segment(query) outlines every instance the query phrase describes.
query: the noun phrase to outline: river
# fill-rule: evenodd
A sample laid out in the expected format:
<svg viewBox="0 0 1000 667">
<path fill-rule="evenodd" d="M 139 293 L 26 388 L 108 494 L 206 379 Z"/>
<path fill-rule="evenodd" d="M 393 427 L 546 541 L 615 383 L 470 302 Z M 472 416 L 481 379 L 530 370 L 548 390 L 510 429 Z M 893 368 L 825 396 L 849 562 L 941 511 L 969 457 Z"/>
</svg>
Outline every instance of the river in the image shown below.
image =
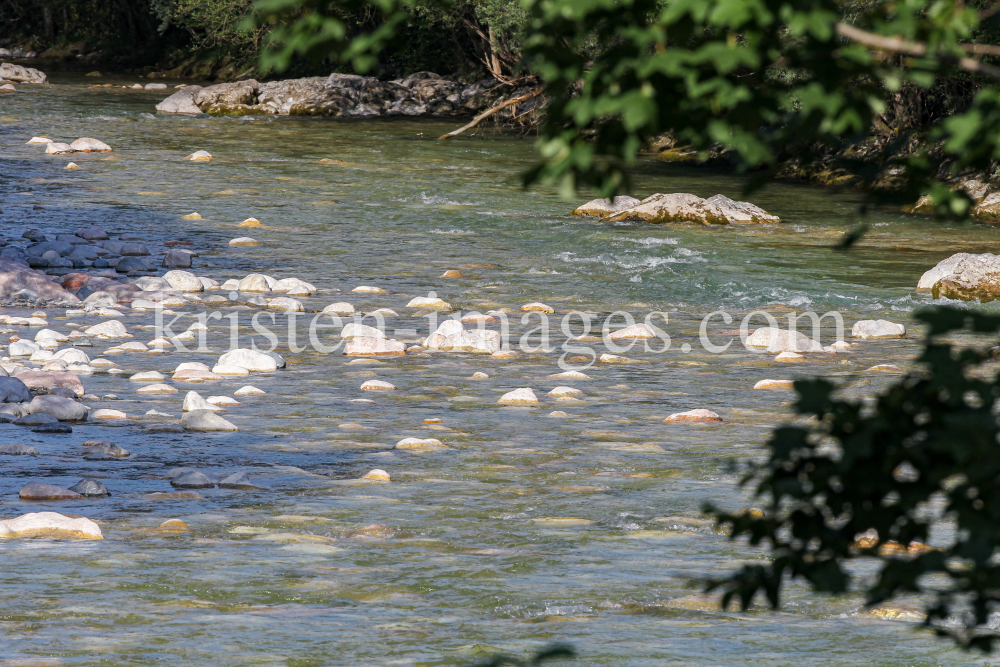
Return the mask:
<svg viewBox="0 0 1000 667">
<path fill-rule="evenodd" d="M 129 353 L 108 356 L 125 372 L 84 376 L 93 406 L 125 411 L 127 422 L 77 424 L 72 435 L 45 435 L 3 424 L 3 441 L 31 444 L 38 457 L 0 457 L 0 518 L 46 508 L 99 521 L 104 541 L 0 540 L 4 593 L 0 600 L 0 665 L 462 665 L 501 651 L 523 657 L 553 640 L 574 644 L 584 665 L 935 665 L 979 662 L 907 623 L 870 617 L 857 597 L 829 598 L 791 585 L 782 611 L 719 612 L 693 598 L 704 580 L 764 555 L 714 532 L 700 513 L 706 500 L 731 510 L 754 504 L 726 463 L 761 454 L 771 428 L 788 417 L 792 392 L 752 390 L 755 381 L 825 375 L 870 395 L 895 376 L 864 371 L 877 363 L 907 367 L 918 348 L 918 338 L 857 343 L 850 353 L 810 355 L 805 363 L 781 364 L 734 344 L 725 354 L 709 354 L 698 341 L 701 318 L 725 308 L 735 321 L 712 320 L 711 340 L 723 345 L 750 310 L 841 312 L 846 322 L 883 318 L 904 323 L 929 296 L 913 292 L 920 274 L 952 253 L 995 250 L 995 227 L 941 223 L 888 212 L 870 213 L 868 236 L 848 253 L 830 247 L 860 220 L 858 194 L 776 182 L 751 199 L 784 222 L 750 226 L 612 224 L 567 215 L 574 206 L 546 188 L 522 190 L 517 177 L 535 158 L 533 141 L 484 131 L 448 142 L 431 140 L 459 124 L 440 120 L 350 121 L 280 117 L 225 118 L 157 116 L 152 107 L 168 93 L 91 87 L 134 80 L 49 72 L 53 86 L 23 86 L 0 101 L 0 231 L 13 239 L 29 228 L 68 233 L 93 225 L 141 237 L 157 253 L 173 238 L 192 241 L 196 274 L 222 281 L 252 272 L 305 279 L 320 290 L 301 299 L 308 312 L 345 300 L 360 311 L 393 308 L 388 326 L 409 341 L 428 335 L 426 312 L 404 307 L 411 298 L 434 292 L 458 310 L 510 309 L 516 337 L 538 323 L 520 324 L 520 305 L 537 301 L 553 306 L 551 352 L 524 353 L 512 360 L 440 352 L 351 364 L 352 357 L 279 347 L 288 368 L 145 397 L 127 377 L 142 370 L 169 373 L 182 361 L 214 363 L 229 341 L 225 321 L 210 323 L 211 352 Z M 671 335 L 671 349 L 620 353 L 636 363 L 597 363 L 583 370 L 590 380 L 560 380 L 561 320 L 570 310 L 594 313 L 596 333 L 613 311 L 667 314 L 653 322 Z M 146 429 L 149 408 L 179 417 L 184 390 L 226 396 L 248 383 L 267 392 L 225 412 L 240 433 L 172 433 Z M 670 192 L 740 197 L 741 181 L 734 176 L 645 160 L 635 171 L 635 195 Z M 224 475 L 244 470 L 263 491 L 200 490 L 201 500 L 152 500 L 144 493 L 173 491 L 163 472 L 185 465 Z M 29 480 L 67 486 L 86 476 L 101 478 L 114 495 L 103 500 L 28 503 L 16 493 Z M 49 156 L 26 140 L 43 134 L 60 141 L 93 136 L 114 146 L 114 153 Z M 107 439 L 134 452 L 122 461 L 83 460 L 80 445 L 86 439 Z M 693 408 L 714 409 L 723 424 L 663 424 L 664 416 Z M 531 386 L 542 402 L 538 407 L 499 407 L 500 394 Z M 403 437 L 439 438 L 449 448 L 420 453 L 390 448 Z M 126 311 L 123 319 L 140 342 L 152 339 L 152 314 Z M 583 391 L 579 400 L 557 401 L 544 393 L 567 383 Z M 101 320 L 53 311 L 49 327 Z M 357 481 L 373 467 L 390 472 L 390 484 Z M 368 379 L 389 380 L 397 392 L 361 392 Z M 174 517 L 192 530 L 166 534 L 155 527 Z M 248 234 L 263 245 L 229 249 L 228 239 Z M 245 343 L 254 309 L 221 309 L 240 315 Z M 196 149 L 214 154 L 210 164 L 184 160 Z M 176 308 L 185 329 L 201 307 Z M 386 294 L 352 293 L 359 284 L 381 287 Z M 236 227 L 253 215 L 265 228 Z M 95 340 L 92 357 L 111 344 Z M 605 354 L 600 341 L 580 342 Z M 438 278 L 448 268 L 465 277 Z"/>
</svg>

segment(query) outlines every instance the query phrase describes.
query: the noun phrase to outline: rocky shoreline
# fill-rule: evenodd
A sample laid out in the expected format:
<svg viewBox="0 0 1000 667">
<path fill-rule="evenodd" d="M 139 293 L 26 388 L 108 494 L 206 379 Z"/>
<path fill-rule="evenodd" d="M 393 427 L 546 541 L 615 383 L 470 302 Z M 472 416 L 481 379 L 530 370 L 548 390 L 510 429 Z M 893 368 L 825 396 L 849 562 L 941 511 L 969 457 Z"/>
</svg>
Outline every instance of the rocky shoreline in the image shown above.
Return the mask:
<svg viewBox="0 0 1000 667">
<path fill-rule="evenodd" d="M 326 77 L 311 77 L 262 83 L 252 79 L 209 86 L 185 86 L 157 105 L 156 110 L 161 113 L 194 115 L 204 113 L 216 116 L 267 114 L 284 115 L 357 117 L 396 116 L 458 116 L 475 114 L 496 104 L 531 91 L 529 86 L 514 87 L 492 79 L 485 79 L 468 85 L 441 77 L 431 72 L 417 72 L 403 79 L 382 82 L 376 78 L 334 73 Z M 506 117 L 526 114 L 543 102 L 537 97 L 504 110 Z"/>
</svg>

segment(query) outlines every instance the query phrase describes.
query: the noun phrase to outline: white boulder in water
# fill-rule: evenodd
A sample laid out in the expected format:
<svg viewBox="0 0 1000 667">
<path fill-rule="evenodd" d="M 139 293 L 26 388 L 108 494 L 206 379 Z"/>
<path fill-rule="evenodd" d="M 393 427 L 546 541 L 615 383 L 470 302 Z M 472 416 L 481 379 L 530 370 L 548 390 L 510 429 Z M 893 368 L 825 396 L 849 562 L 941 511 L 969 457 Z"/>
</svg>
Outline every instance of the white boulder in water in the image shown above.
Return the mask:
<svg viewBox="0 0 1000 667">
<path fill-rule="evenodd" d="M 917 286 L 917 290 L 930 290 L 935 298 L 945 297 L 954 299 L 969 300 L 977 299 L 983 303 L 1000 298 L 1000 255 L 986 253 L 980 254 L 958 253 L 943 260 L 922 275 Z"/>
<path fill-rule="evenodd" d="M 107 144 L 99 140 L 91 138 L 79 138 L 70 144 L 71 148 L 79 152 L 111 152 L 112 148 Z"/>
<path fill-rule="evenodd" d="M 862 339 L 893 338 L 897 338 L 905 336 L 906 331 L 904 326 L 887 320 L 863 320 L 856 322 L 852 328 L 852 337 Z"/>
<path fill-rule="evenodd" d="M 742 224 L 780 221 L 779 218 L 748 202 L 735 201 L 721 194 L 705 199 L 686 193 L 662 194 L 658 193 L 639 201 L 629 198 L 617 198 L 612 202 L 605 200 L 593 200 L 574 210 L 574 214 L 600 217 L 612 221 L 685 222 L 706 224 Z"/>
<path fill-rule="evenodd" d="M 800 332 L 793 332 L 776 327 L 763 327 L 754 331 L 747 339 L 745 345 L 749 349 L 765 350 L 774 354 L 787 351 L 799 353 L 806 352 L 818 352 L 823 350 L 820 343 L 809 338 Z"/>
</svg>

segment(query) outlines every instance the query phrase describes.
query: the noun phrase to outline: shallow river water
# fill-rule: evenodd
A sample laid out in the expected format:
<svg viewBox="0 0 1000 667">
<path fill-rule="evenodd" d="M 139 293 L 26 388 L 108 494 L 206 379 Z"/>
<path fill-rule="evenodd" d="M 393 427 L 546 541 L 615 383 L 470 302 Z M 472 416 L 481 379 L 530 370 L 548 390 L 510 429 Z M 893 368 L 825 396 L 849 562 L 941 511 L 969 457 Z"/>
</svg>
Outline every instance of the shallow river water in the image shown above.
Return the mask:
<svg viewBox="0 0 1000 667">
<path fill-rule="evenodd" d="M 89 405 L 124 410 L 131 419 L 115 425 L 80 423 L 71 435 L 43 435 L 0 424 L 0 441 L 35 445 L 39 457 L 0 457 L 0 518 L 45 509 L 91 517 L 103 527 L 104 541 L 0 540 L 0 665 L 458 665 L 501 651 L 523 656 L 553 640 L 573 643 L 585 665 L 982 664 L 906 623 L 870 617 L 856 597 L 828 598 L 792 586 L 783 610 L 727 614 L 694 599 L 703 581 L 763 555 L 713 532 L 699 511 L 707 500 L 732 510 L 753 504 L 725 463 L 759 454 L 771 428 L 787 418 L 792 392 L 752 390 L 756 381 L 825 374 L 847 385 L 868 377 L 876 390 L 893 377 L 864 371 L 879 362 L 907 367 L 918 339 L 860 342 L 847 354 L 810 355 L 805 363 L 781 364 L 734 344 L 725 354 L 709 354 L 699 342 L 699 322 L 718 308 L 733 313 L 731 326 L 716 317 L 709 330 L 714 343 L 726 342 L 746 312 L 841 311 L 846 323 L 882 317 L 903 323 L 928 297 L 913 290 L 921 273 L 954 252 L 995 250 L 996 227 L 950 225 L 889 213 L 871 214 L 868 237 L 850 253 L 829 249 L 859 218 L 857 196 L 783 182 L 754 195 L 754 202 L 783 219 L 781 224 L 708 228 L 691 225 L 610 224 L 568 215 L 573 206 L 546 189 L 521 190 L 517 175 L 536 157 L 531 140 L 483 133 L 445 143 L 430 139 L 456 127 L 453 121 L 157 117 L 152 109 L 165 93 L 89 87 L 94 79 L 53 74 L 53 86 L 27 86 L 0 100 L 0 234 L 13 239 L 29 228 L 68 233 L 92 225 L 143 236 L 155 255 L 173 238 L 193 241 L 195 273 L 221 281 L 254 272 L 305 279 L 320 289 L 302 300 L 308 312 L 345 300 L 362 312 L 391 307 L 386 333 L 410 344 L 429 334 L 427 312 L 404 306 L 431 291 L 461 311 L 510 308 L 514 339 L 539 322 L 520 323 L 520 305 L 538 300 L 552 306 L 550 351 L 524 352 L 513 360 L 438 352 L 356 363 L 338 352 L 292 351 L 280 334 L 286 369 L 199 385 L 174 383 L 182 393 L 144 396 L 127 376 L 152 369 L 168 375 L 184 360 L 213 364 L 229 343 L 228 320 L 210 322 L 209 352 L 127 353 L 107 356 L 125 372 L 83 376 L 88 393 L 106 397 Z M 584 381 L 555 378 L 566 338 L 560 322 L 570 310 L 594 313 L 596 336 L 613 311 L 667 313 L 670 350 L 620 352 L 634 363 L 593 363 Z M 248 383 L 267 392 L 225 412 L 239 433 L 157 433 L 156 424 L 176 424 L 185 390 L 227 396 Z M 740 195 L 740 180 L 708 171 L 648 163 L 637 169 L 635 195 L 663 192 Z M 144 493 L 174 491 L 162 474 L 179 465 L 225 474 L 246 471 L 263 491 L 201 490 L 202 499 L 150 500 Z M 27 503 L 17 493 L 29 480 L 69 486 L 84 476 L 102 478 L 113 497 L 85 502 Z M 25 141 L 41 133 L 60 141 L 94 136 L 114 146 L 114 153 L 50 157 Z M 134 452 L 122 461 L 84 461 L 80 444 L 94 438 L 112 441 Z M 715 425 L 663 424 L 664 416 L 693 408 L 713 409 L 726 421 Z M 125 310 L 122 319 L 139 342 L 154 339 L 152 314 Z M 520 387 L 532 387 L 542 403 L 529 409 L 496 405 L 501 394 Z M 409 436 L 440 439 L 449 448 L 422 453 L 391 448 Z M 61 331 L 102 320 L 51 310 L 48 326 Z M 241 345 L 249 344 L 254 308 L 221 307 L 240 318 Z M 583 390 L 578 400 L 558 401 L 544 394 L 560 384 Z M 191 531 L 166 534 L 155 527 L 171 517 L 183 520 Z M 367 379 L 388 380 L 398 392 L 361 392 Z M 204 308 L 192 303 L 173 327 L 183 331 Z M 357 480 L 374 467 L 390 472 L 391 484 Z M 249 234 L 263 244 L 229 249 L 228 239 Z M 210 164 L 183 160 L 195 149 L 214 154 Z M 382 287 L 386 294 L 352 293 L 359 284 Z M 606 354 L 599 337 L 575 343 Z M 266 227 L 237 228 L 250 215 Z M 463 278 L 438 278 L 447 268 L 462 271 Z M 96 340 L 92 358 L 113 344 Z M 143 417 L 152 408 L 175 417 Z M 196 210 L 203 220 L 180 220 Z"/>
</svg>

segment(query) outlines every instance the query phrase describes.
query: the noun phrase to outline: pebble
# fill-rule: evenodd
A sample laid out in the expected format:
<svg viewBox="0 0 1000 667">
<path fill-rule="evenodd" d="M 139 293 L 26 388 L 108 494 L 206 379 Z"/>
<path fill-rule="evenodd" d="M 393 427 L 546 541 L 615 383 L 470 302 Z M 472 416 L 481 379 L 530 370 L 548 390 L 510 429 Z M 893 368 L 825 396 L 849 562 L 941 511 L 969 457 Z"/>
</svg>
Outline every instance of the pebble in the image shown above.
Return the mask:
<svg viewBox="0 0 1000 667">
<path fill-rule="evenodd" d="M 21 489 L 19 493 L 20 498 L 26 500 L 78 500 L 84 497 L 79 493 L 48 484 L 34 482 L 30 482 Z"/>
<path fill-rule="evenodd" d="M 234 392 L 234 396 L 255 396 L 266 395 L 266 392 L 260 389 L 250 385 L 247 385 Z"/>
<path fill-rule="evenodd" d="M 490 377 L 487 373 L 483 372 L 476 372 L 470 377 L 478 379 L 487 379 Z"/>
<path fill-rule="evenodd" d="M 111 495 L 106 486 L 101 482 L 97 480 L 89 478 L 84 478 L 68 489 L 86 497 L 105 497 Z"/>
<path fill-rule="evenodd" d="M 791 351 L 784 351 L 775 356 L 774 360 L 778 362 L 796 362 L 805 360 L 805 356 Z"/>
<path fill-rule="evenodd" d="M 497 402 L 499 404 L 537 404 L 539 401 L 531 388 L 519 388 L 503 395 Z"/>
<path fill-rule="evenodd" d="M 239 227 L 263 227 L 263 224 L 257 219 L 253 217 L 249 217 L 237 225 Z"/>
<path fill-rule="evenodd" d="M 764 379 L 759 381 L 754 385 L 753 389 L 793 389 L 793 381 L 789 380 L 784 380 Z"/>
<path fill-rule="evenodd" d="M 192 161 L 203 162 L 207 162 L 211 161 L 213 156 L 208 152 L 203 150 L 199 150 L 187 156 L 186 159 Z"/>
<path fill-rule="evenodd" d="M 695 422 L 723 422 L 722 418 L 716 413 L 706 409 L 699 408 L 684 412 L 672 414 L 664 419 L 664 423 Z"/>
<path fill-rule="evenodd" d="M 396 386 L 388 382 L 379 380 L 368 380 L 361 385 L 360 389 L 363 391 L 374 391 L 397 390 Z"/>
<path fill-rule="evenodd" d="M 358 286 L 353 289 L 352 292 L 356 292 L 378 294 L 388 294 L 387 290 L 378 287 L 372 286 Z"/>
<path fill-rule="evenodd" d="M 388 482 L 391 481 L 390 476 L 385 470 L 379 469 L 374 469 L 362 476 L 362 479 L 365 479 Z"/>
<path fill-rule="evenodd" d="M 79 167 L 76 163 L 72 162 L 69 162 L 68 164 L 64 166 L 64 169 L 69 170 L 74 170 L 79 169 Z"/>
</svg>

